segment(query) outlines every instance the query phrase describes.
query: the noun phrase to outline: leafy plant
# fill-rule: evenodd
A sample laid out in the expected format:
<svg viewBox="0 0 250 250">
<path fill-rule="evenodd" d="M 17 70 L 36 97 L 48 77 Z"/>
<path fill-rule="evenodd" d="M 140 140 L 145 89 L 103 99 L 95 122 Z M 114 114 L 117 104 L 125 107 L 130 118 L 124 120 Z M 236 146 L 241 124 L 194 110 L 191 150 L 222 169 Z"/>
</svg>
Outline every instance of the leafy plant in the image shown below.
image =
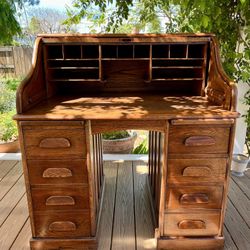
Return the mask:
<svg viewBox="0 0 250 250">
<path fill-rule="evenodd" d="M 0 115 L 0 141 L 6 142 L 11 141 L 17 138 L 17 134 L 18 135 L 16 123 L 12 118 L 15 113 L 15 110 L 12 110 L 12 111 L 1 114 Z"/>
<path fill-rule="evenodd" d="M 8 88 L 8 87 L 5 83 L 1 82 L 0 83 L 0 113 L 2 113 L 10 111 L 14 109 L 15 107 L 15 95 L 16 97 L 15 91 L 12 90 Z"/>
<path fill-rule="evenodd" d="M 32 5 L 38 4 L 40 0 L 0 0 L 0 31 L 1 29 L 0 44 L 3 45 L 8 45 L 12 44 L 13 41 L 13 37 L 17 35 L 21 35 L 22 31 L 21 32 L 21 27 L 18 21 L 17 22 L 17 17 L 18 9 L 21 10 L 24 8 L 25 4 Z"/>
<path fill-rule="evenodd" d="M 22 79 L 20 78 L 4 78 L 3 81 L 7 88 L 13 91 L 16 91 Z"/>
<path fill-rule="evenodd" d="M 132 154 L 148 154 L 148 146 L 147 139 L 144 139 L 137 147 L 133 149 Z"/>
<path fill-rule="evenodd" d="M 250 156 L 250 109 L 249 107 L 246 115 L 245 116 L 245 120 L 247 125 L 247 129 L 245 141 L 245 144 L 247 148 L 248 156 Z M 245 95 L 245 103 L 250 107 L 250 90 L 248 90 L 248 91 Z"/>
<path fill-rule="evenodd" d="M 102 138 L 106 140 L 110 140 L 121 139 L 130 137 L 130 136 L 129 132 L 125 130 L 120 130 L 122 131 L 117 131 L 107 132 L 102 134 Z"/>
</svg>

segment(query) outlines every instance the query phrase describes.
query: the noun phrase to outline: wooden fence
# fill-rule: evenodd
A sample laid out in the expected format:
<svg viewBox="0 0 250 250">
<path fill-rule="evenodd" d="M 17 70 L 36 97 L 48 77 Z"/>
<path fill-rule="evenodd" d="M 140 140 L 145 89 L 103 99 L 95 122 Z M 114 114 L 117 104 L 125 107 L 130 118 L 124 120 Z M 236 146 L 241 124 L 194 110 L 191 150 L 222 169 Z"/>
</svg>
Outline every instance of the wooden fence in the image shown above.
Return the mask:
<svg viewBox="0 0 250 250">
<path fill-rule="evenodd" d="M 29 71 L 31 67 L 32 60 L 32 56 L 33 48 L 29 47 L 5 46 L 1 47 L 0 48 L 0 77 L 22 77 L 26 75 Z"/>
</svg>

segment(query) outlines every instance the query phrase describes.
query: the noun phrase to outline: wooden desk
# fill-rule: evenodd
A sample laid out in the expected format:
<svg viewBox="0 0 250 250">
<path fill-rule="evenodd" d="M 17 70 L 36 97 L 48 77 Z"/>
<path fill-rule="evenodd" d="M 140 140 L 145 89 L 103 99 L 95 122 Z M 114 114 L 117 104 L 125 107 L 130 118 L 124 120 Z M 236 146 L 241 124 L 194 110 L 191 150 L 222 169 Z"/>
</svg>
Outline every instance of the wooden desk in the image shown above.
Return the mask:
<svg viewBox="0 0 250 250">
<path fill-rule="evenodd" d="M 73 36 L 49 35 L 41 36 L 37 39 L 34 54 L 32 71 L 19 88 L 17 96 L 17 114 L 15 118 L 18 123 L 32 232 L 31 249 L 97 249 L 98 241 L 98 219 L 100 215 L 104 179 L 103 170 L 101 133 L 108 131 L 126 129 L 144 129 L 149 131 L 149 183 L 154 207 L 153 212 L 158 219 L 155 232 L 158 249 L 223 249 L 223 225 L 234 136 L 236 113 L 236 86 L 227 78 L 220 65 L 216 40 L 212 34 L 173 34 L 162 35 L 83 35 Z"/>
</svg>

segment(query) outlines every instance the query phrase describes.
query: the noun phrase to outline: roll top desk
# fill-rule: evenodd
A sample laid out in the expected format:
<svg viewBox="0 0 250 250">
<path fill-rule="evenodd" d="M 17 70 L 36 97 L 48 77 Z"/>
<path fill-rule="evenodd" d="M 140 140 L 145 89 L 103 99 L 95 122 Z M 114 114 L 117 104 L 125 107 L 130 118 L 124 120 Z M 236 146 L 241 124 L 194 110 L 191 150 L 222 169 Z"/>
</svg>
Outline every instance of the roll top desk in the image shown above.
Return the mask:
<svg viewBox="0 0 250 250">
<path fill-rule="evenodd" d="M 20 86 L 17 93 L 17 114 L 15 118 L 18 124 L 32 233 L 31 249 L 98 249 L 98 224 L 104 179 L 103 168 L 101 134 L 107 131 L 126 129 L 144 129 L 149 131 L 149 173 L 148 180 L 153 203 L 153 212 L 157 220 L 155 227 L 155 237 L 157 241 L 157 249 L 222 249 L 224 244 L 223 226 L 228 187 L 230 165 L 234 138 L 236 111 L 236 100 L 237 90 L 235 84 L 229 80 L 222 69 L 219 57 L 217 41 L 212 34 L 119 35 L 42 35 L 37 38 L 35 45 L 32 70 Z"/>
</svg>

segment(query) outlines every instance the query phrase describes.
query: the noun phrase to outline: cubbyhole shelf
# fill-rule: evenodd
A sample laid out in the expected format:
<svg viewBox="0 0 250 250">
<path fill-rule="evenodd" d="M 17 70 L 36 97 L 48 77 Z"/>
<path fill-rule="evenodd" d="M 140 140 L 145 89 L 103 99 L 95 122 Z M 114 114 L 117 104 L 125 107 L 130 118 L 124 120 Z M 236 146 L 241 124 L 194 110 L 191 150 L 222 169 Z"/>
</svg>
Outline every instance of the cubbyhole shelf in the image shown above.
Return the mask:
<svg viewBox="0 0 250 250">
<path fill-rule="evenodd" d="M 99 45 L 87 45 L 73 44 L 67 45 L 63 44 L 61 45 L 48 45 L 47 48 L 47 62 L 46 62 L 48 70 L 48 80 L 53 82 L 78 81 L 98 81 L 101 79 L 100 66 L 99 49 Z M 53 50 L 52 57 L 50 54 Z M 59 54 L 59 47 L 61 52 Z"/>
<path fill-rule="evenodd" d="M 51 46 L 47 46 L 47 58 L 50 59 L 54 60 L 59 59 L 63 60 L 61 59 L 63 59 L 63 54 L 62 45 L 49 45 Z"/>
<path fill-rule="evenodd" d="M 123 69 L 121 66 L 122 61 L 135 61 L 145 60 L 145 66 L 146 64 L 144 76 L 148 79 L 144 79 L 144 82 L 149 83 L 160 82 L 168 84 L 170 82 L 186 82 L 197 84 L 201 86 L 205 78 L 204 66 L 206 58 L 206 44 L 103 44 L 99 45 L 89 44 L 68 44 L 54 45 L 46 45 L 46 52 L 47 58 L 46 62 L 48 70 L 48 80 L 53 82 L 98 81 L 104 83 L 104 77 L 109 80 L 109 74 L 113 74 L 117 64 L 109 69 L 110 73 L 103 72 L 103 67 L 105 67 L 107 61 L 113 61 L 118 60 L 121 72 Z"/>
<path fill-rule="evenodd" d="M 157 81 L 163 82 L 176 81 L 174 82 L 187 81 L 198 81 L 202 82 L 204 78 L 204 70 L 205 52 L 206 48 L 205 44 L 170 44 L 166 45 L 152 45 L 152 61 L 150 78 L 150 82 L 159 82 Z"/>
<path fill-rule="evenodd" d="M 102 60 L 149 60 L 150 58 L 150 45 L 103 45 L 101 46 L 102 54 Z"/>
</svg>

